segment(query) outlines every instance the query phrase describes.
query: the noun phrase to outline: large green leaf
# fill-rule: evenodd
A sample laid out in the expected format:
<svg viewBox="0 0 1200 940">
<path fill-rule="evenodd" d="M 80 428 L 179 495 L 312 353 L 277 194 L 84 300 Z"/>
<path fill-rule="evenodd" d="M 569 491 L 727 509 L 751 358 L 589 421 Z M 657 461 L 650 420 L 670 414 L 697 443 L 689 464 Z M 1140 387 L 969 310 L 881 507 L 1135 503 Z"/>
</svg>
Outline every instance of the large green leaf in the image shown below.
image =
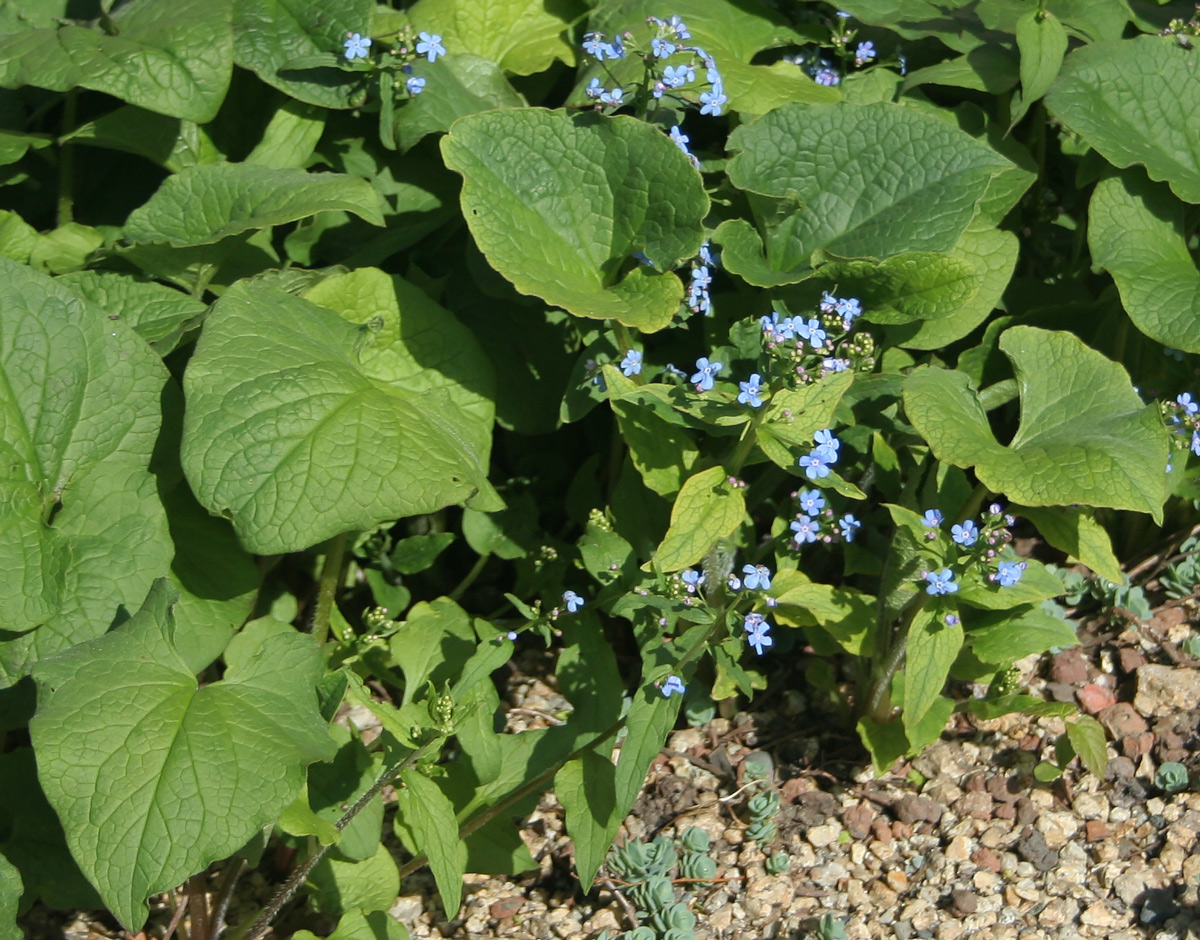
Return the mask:
<svg viewBox="0 0 1200 940">
<path fill-rule="evenodd" d="M 223 158 L 205 129 L 193 121 L 182 120 L 132 105 L 125 105 L 84 124 L 62 138 L 78 144 L 112 149 L 137 154 L 173 172 L 201 163 L 213 163 Z"/>
<path fill-rule="evenodd" d="M 529 109 L 484 112 L 460 119 L 440 144 L 447 165 L 463 175 L 462 207 L 473 237 L 493 267 L 524 293 L 534 294 L 579 316 L 614 319 L 649 332 L 663 328 L 677 311 L 685 293 L 681 281 L 668 270 L 678 261 L 696 254 L 703 237 L 701 223 L 710 206 L 700 178 L 677 147 L 659 130 L 637 119 Z M 640 264 L 632 255 L 643 252 L 659 270 Z"/>
<path fill-rule="evenodd" d="M 406 770 L 400 775 L 405 789 L 398 791 L 397 814 L 415 837 L 416 843 L 425 854 L 435 878 L 447 918 L 454 919 L 461 905 L 462 877 L 466 870 L 467 848 L 460 838 L 453 805 L 436 783 L 415 770 Z"/>
<path fill-rule="evenodd" d="M 159 398 L 166 374 L 157 356 L 133 331 L 66 288 L 20 264 L 0 259 L 0 476 L 0 596 L 6 598 L 0 631 L 0 687 L 18 680 L 38 658 L 104 633 L 123 612 L 141 602 L 156 576 L 166 575 L 173 549 L 148 465 L 160 422 Z"/>
<path fill-rule="evenodd" d="M 1046 96 L 1046 104 L 1052 114 L 1112 163 L 1123 168 L 1136 164 L 1144 165 L 1152 180 L 1166 181 L 1182 200 L 1200 204 L 1200 135 L 1196 134 L 1195 116 L 1200 113 L 1200 73 L 1195 55 L 1171 37 L 1141 36 L 1134 39 L 1097 43 L 1076 49 L 1067 56 L 1060 75 Z"/>
<path fill-rule="evenodd" d="M 1015 100 L 1010 119 L 1010 129 L 1022 118 L 1032 104 L 1044 95 L 1058 75 L 1068 47 L 1067 33 L 1060 20 L 1047 10 L 1029 10 L 1016 24 L 1016 35 L 1020 58 L 1021 91 Z"/>
<path fill-rule="evenodd" d="M 723 265 L 758 287 L 802 281 L 826 260 L 883 259 L 909 252 L 949 252 L 976 216 L 993 178 L 1012 169 L 1010 162 L 985 144 L 937 118 L 891 103 L 843 105 L 788 105 L 734 131 L 728 146 L 738 152 L 728 166 L 732 183 L 749 193 L 761 230 L 740 219 L 723 222 L 714 239 L 725 246 Z"/>
<path fill-rule="evenodd" d="M 347 108 L 359 106 L 366 100 L 366 87 L 359 75 L 343 71 L 333 66 L 309 68 L 287 67 L 294 61 L 321 56 L 343 56 L 346 37 L 353 32 L 368 34 L 375 3 L 371 0 L 238 0 L 234 9 L 234 58 L 238 65 L 253 71 L 265 82 L 304 102 L 331 108 Z"/>
<path fill-rule="evenodd" d="M 318 907 L 323 913 L 336 916 L 348 915 L 357 911 L 364 912 L 381 910 L 391 905 L 399 892 L 400 880 L 397 865 L 387 846 L 381 844 L 370 858 L 355 862 L 342 860 L 329 853 L 314 867 L 308 879 L 307 888 L 311 892 Z"/>
<path fill-rule="evenodd" d="M 578 0 L 420 0 L 409 11 L 409 17 L 418 29 L 441 35 L 449 54 L 466 53 L 496 62 L 505 71 L 519 75 L 528 75 L 548 69 L 557 60 L 569 66 L 575 65 L 575 48 L 571 40 L 570 25 L 580 11 Z"/>
<path fill-rule="evenodd" d="M 436 64 L 436 76 L 430 76 L 426 89 L 396 110 L 395 123 L 397 144 L 406 151 L 428 134 L 447 131 L 458 118 L 485 110 L 524 107 L 527 103 L 524 97 L 509 84 L 499 66 L 495 62 L 469 54 L 447 55 Z"/>
<path fill-rule="evenodd" d="M 1167 346 L 1200 353 L 1200 272 L 1189 248 L 1186 207 L 1161 184 L 1152 183 L 1141 170 L 1127 171 L 1098 183 L 1091 199 L 1088 216 L 1088 238 L 1094 262 L 1109 271 L 1117 285 L 1123 305 L 1131 320 L 1142 332 Z"/>
<path fill-rule="evenodd" d="M 216 115 L 230 82 L 233 63 L 232 0 L 135 0 L 118 6 L 110 16 L 112 26 L 63 24 L 55 28 L 25 29 L 0 37 L 0 86 L 13 89 L 27 84 L 60 92 L 79 87 L 101 91 L 150 110 L 188 120 L 206 123 Z"/>
<path fill-rule="evenodd" d="M 924 365 L 913 372 L 905 383 L 903 395 L 907 416 L 940 460 L 965 468 L 974 467 L 981 483 L 1017 502 L 1033 506 L 1081 504 L 1144 511 L 1161 520 L 1168 441 L 1155 405 L 1143 405 L 1124 368 L 1089 348 L 1071 334 L 1020 326 L 1005 331 L 998 345 L 1012 361 L 1021 396 L 1021 426 L 1007 447 L 994 438 L 979 396 L 964 373 Z"/>
<path fill-rule="evenodd" d="M 24 891 L 20 871 L 0 853 L 0 940 L 22 940 L 23 932 L 16 923 L 19 902 Z"/>
<path fill-rule="evenodd" d="M 60 277 L 58 282 L 66 285 L 87 300 L 117 316 L 133 329 L 162 356 L 173 350 L 186 331 L 198 326 L 207 308 L 205 304 L 179 291 L 158 283 L 111 271 L 80 271 Z"/>
<path fill-rule="evenodd" d="M 472 443 L 480 438 L 480 418 L 462 413 L 452 375 L 442 375 L 433 357 L 438 345 L 408 347 L 402 313 L 397 323 L 395 308 L 372 311 L 360 327 L 328 309 L 283 292 L 242 282 L 229 289 L 213 308 L 184 379 L 187 402 L 182 453 L 184 469 L 200 502 L 213 512 L 228 515 L 248 550 L 266 554 L 298 550 L 345 531 L 366 529 L 397 517 L 430 511 L 477 496 L 476 509 L 493 510 L 502 506 L 487 480 L 487 454 Z M 413 375 L 411 365 L 429 354 L 428 371 Z M 442 362 L 457 364 L 453 349 Z"/>
<path fill-rule="evenodd" d="M 655 564 L 661 572 L 678 571 L 701 560 L 719 539 L 731 534 L 741 522 L 745 511 L 745 503 L 741 491 L 730 486 L 725 469 L 718 465 L 691 476 L 680 489 L 672 509 L 670 527 L 655 555 Z"/>
<path fill-rule="evenodd" d="M 951 667 L 963 644 L 963 628 L 957 622 L 950 624 L 945 621 L 945 612 L 936 605 L 922 610 L 911 623 L 907 638 L 907 650 L 904 669 L 904 696 L 903 723 L 910 740 L 914 738 L 913 731 L 921 722 L 940 695 L 946 683 Z"/>
<path fill-rule="evenodd" d="M 221 680 L 198 689 L 196 678 L 176 652 L 169 586 L 159 580 L 141 609 L 117 630 L 39 663 L 34 673 L 39 688 L 37 713 L 29 726 L 42 786 L 63 823 L 73 854 L 110 909 L 132 933 L 146 922 L 145 897 L 171 888 L 240 847 L 291 802 L 303 782 L 305 765 L 331 757 L 335 749 L 317 709 L 315 686 L 323 668 L 312 638 L 296 633 L 270 637 L 244 669 L 230 669 Z"/>
<path fill-rule="evenodd" d="M 229 236 L 303 219 L 323 211 L 349 211 L 373 224 L 383 225 L 379 198 L 368 181 L 341 174 L 310 173 L 298 168 L 272 168 L 255 164 L 221 164 L 194 165 L 165 180 L 148 202 L 131 212 L 124 228 L 126 238 L 134 242 L 164 243 L 177 248 L 214 244 Z"/>
</svg>

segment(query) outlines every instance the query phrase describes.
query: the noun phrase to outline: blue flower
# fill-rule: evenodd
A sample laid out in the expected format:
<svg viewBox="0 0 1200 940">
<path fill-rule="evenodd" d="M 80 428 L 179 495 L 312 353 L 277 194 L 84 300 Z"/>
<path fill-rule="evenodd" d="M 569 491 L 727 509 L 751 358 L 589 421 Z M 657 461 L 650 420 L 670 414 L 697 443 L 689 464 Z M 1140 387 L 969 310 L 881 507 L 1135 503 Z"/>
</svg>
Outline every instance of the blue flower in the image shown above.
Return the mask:
<svg viewBox="0 0 1200 940">
<path fill-rule="evenodd" d="M 1026 566 L 1026 562 L 1013 562 L 1005 561 L 998 564 L 997 570 L 994 576 L 994 580 L 1002 587 L 1009 587 L 1018 583 L 1021 579 Z"/>
<path fill-rule="evenodd" d="M 755 650 L 756 654 L 761 656 L 764 650 L 773 646 L 773 640 L 769 634 L 771 623 L 764 621 L 748 632 L 747 637 L 748 644 Z"/>
<path fill-rule="evenodd" d="M 873 43 L 868 41 L 858 43 L 855 54 L 856 64 L 860 65 L 875 58 L 877 53 Z"/>
<path fill-rule="evenodd" d="M 435 34 L 432 35 L 426 32 L 420 32 L 418 35 L 419 41 L 416 46 L 416 53 L 426 55 L 428 62 L 433 63 L 439 55 L 446 55 L 446 50 L 442 44 L 442 39 L 441 35 Z"/>
<path fill-rule="evenodd" d="M 924 576 L 927 583 L 926 592 L 931 595 L 944 595 L 957 592 L 958 586 L 954 579 L 954 574 L 951 569 L 947 568 L 939 572 L 927 572 Z"/>
<path fill-rule="evenodd" d="M 704 583 L 705 579 L 704 574 L 693 569 L 686 569 L 679 573 L 686 586 L 688 593 L 695 593 L 698 588 Z"/>
<path fill-rule="evenodd" d="M 771 571 L 764 565 L 754 565 L 746 564 L 742 570 L 745 575 L 744 582 L 747 588 L 753 590 L 769 590 L 771 586 Z"/>
<path fill-rule="evenodd" d="M 838 299 L 833 308 L 837 314 L 842 317 L 844 328 L 849 329 L 855 319 L 862 314 L 862 309 L 860 301 L 855 298 Z"/>
<path fill-rule="evenodd" d="M 861 522 L 852 514 L 847 513 L 838 522 L 843 539 L 848 542 L 853 542 L 857 531 L 861 526 Z"/>
<path fill-rule="evenodd" d="M 766 620 L 762 614 L 756 612 L 752 612 L 745 615 L 744 620 L 744 629 L 748 632 L 760 629 Z"/>
<path fill-rule="evenodd" d="M 665 85 L 670 88 L 677 88 L 682 86 L 689 81 L 689 73 L 694 77 L 694 73 L 689 67 L 682 66 L 667 66 L 664 70 L 662 80 Z"/>
<path fill-rule="evenodd" d="M 372 41 L 369 37 L 364 37 L 360 34 L 356 32 L 350 33 L 344 43 L 346 59 L 351 61 L 357 58 L 367 58 Z"/>
<path fill-rule="evenodd" d="M 832 451 L 836 456 L 840 449 L 840 441 L 833 434 L 832 429 L 822 429 L 814 433 L 813 438 L 818 447 L 822 447 Z M 828 462 L 832 463 L 836 462 L 836 457 Z"/>
<path fill-rule="evenodd" d="M 814 76 L 814 81 L 819 85 L 830 87 L 838 85 L 841 79 L 837 72 L 830 68 L 826 67 L 818 70 Z"/>
<path fill-rule="evenodd" d="M 582 47 L 585 52 L 598 60 L 603 60 L 606 49 L 606 45 L 603 41 L 603 34 L 594 32 L 590 32 L 585 34 Z"/>
<path fill-rule="evenodd" d="M 706 240 L 701 246 L 698 253 L 698 258 L 703 264 L 711 266 L 718 266 L 718 261 L 711 251 L 710 242 Z"/>
<path fill-rule="evenodd" d="M 698 286 L 702 288 L 706 288 L 711 285 L 711 274 L 707 266 L 701 265 L 694 268 L 691 273 L 691 277 L 693 282 L 693 286 Z"/>
<path fill-rule="evenodd" d="M 831 472 L 828 465 L 831 461 L 827 459 L 831 454 L 830 450 L 819 447 L 808 454 L 798 459 L 799 466 L 804 469 L 807 477 L 812 480 L 828 477 Z"/>
<path fill-rule="evenodd" d="M 641 352 L 635 349 L 630 349 L 625 355 L 620 364 L 621 371 L 627 377 L 640 374 L 642 367 L 642 362 L 643 356 Z"/>
<path fill-rule="evenodd" d="M 598 77 L 593 77 L 585 90 L 586 95 L 590 99 L 597 99 L 604 93 L 604 89 Z"/>
<path fill-rule="evenodd" d="M 1200 431 L 1193 431 L 1190 447 L 1191 452 L 1197 456 L 1200 456 Z"/>
<path fill-rule="evenodd" d="M 748 381 L 739 383 L 740 392 L 737 399 L 740 404 L 748 404 L 755 409 L 764 405 L 761 396 L 761 376 L 757 373 L 752 373 Z"/>
<path fill-rule="evenodd" d="M 742 584 L 741 580 L 736 575 L 730 574 L 727 583 L 728 590 L 731 592 L 736 592 L 740 591 Z"/>
<path fill-rule="evenodd" d="M 765 315 L 759 319 L 764 332 L 772 335 L 777 341 L 795 338 L 796 318 L 788 317 L 781 320 L 779 313 L 773 311 L 769 317 Z"/>
<path fill-rule="evenodd" d="M 683 695 L 686 687 L 680 677 L 672 675 L 666 679 L 661 688 L 662 693 L 664 697 L 668 698 L 673 694 Z"/>
<path fill-rule="evenodd" d="M 584 600 L 573 591 L 568 590 L 563 593 L 562 597 L 569 613 L 575 613 L 578 609 L 584 605 Z"/>
<path fill-rule="evenodd" d="M 925 526 L 936 529 L 941 525 L 944 519 L 943 515 L 940 510 L 936 509 L 925 510 L 923 517 L 923 522 Z"/>
<path fill-rule="evenodd" d="M 612 43 L 606 45 L 604 51 L 606 56 L 611 59 L 619 59 L 625 57 L 625 51 L 621 34 L 616 34 Z"/>
<path fill-rule="evenodd" d="M 505 635 L 509 641 L 516 641 L 518 637 L 517 631 L 507 631 Z"/>
<path fill-rule="evenodd" d="M 1182 407 L 1187 415 L 1195 415 L 1200 409 L 1200 404 L 1194 401 L 1190 393 L 1185 392 L 1179 395 L 1176 400 L 1177 404 Z"/>
<path fill-rule="evenodd" d="M 814 348 L 821 348 L 827 335 L 821 325 L 820 321 L 815 318 L 810 318 L 806 324 L 802 322 L 798 323 L 796 330 L 797 334 L 803 339 L 808 340 Z"/>
<path fill-rule="evenodd" d="M 621 104 L 624 93 L 622 89 L 618 87 L 611 90 L 602 92 L 599 98 L 601 103 L 615 106 Z"/>
<path fill-rule="evenodd" d="M 707 357 L 702 357 L 696 360 L 695 367 L 697 371 L 691 376 L 690 380 L 701 391 L 710 391 L 714 386 L 714 377 L 722 369 L 722 362 L 710 362 Z"/>
<path fill-rule="evenodd" d="M 822 367 L 829 372 L 840 373 L 847 371 L 851 364 L 849 360 L 841 358 L 827 358 L 822 360 Z"/>
<path fill-rule="evenodd" d="M 838 10 L 836 15 L 840 18 L 845 19 L 849 19 L 852 14 L 848 12 Z"/>
<path fill-rule="evenodd" d="M 700 112 L 703 115 L 719 116 L 722 112 L 722 107 L 728 100 L 726 95 L 718 88 L 715 87 L 711 90 L 700 94 L 700 101 L 702 105 Z"/>
<path fill-rule="evenodd" d="M 426 84 L 426 79 L 419 77 L 409 77 L 406 81 L 406 87 L 410 95 L 415 96 L 423 91 Z"/>
<path fill-rule="evenodd" d="M 979 535 L 979 530 L 975 523 L 970 520 L 966 520 L 962 525 L 953 525 L 951 530 L 952 538 L 954 542 L 965 547 L 969 547 L 975 544 Z"/>
<path fill-rule="evenodd" d="M 948 626 L 955 626 L 959 624 L 959 619 L 957 615 L 951 613 L 945 616 L 944 621 Z"/>
<path fill-rule="evenodd" d="M 801 490 L 798 496 L 798 502 L 802 512 L 809 515 L 815 516 L 825 507 L 826 502 L 819 490 L 811 489 Z"/>
<path fill-rule="evenodd" d="M 821 529 L 819 522 L 806 515 L 801 515 L 798 519 L 790 523 L 790 527 L 795 534 L 793 538 L 798 546 L 805 543 L 815 542 Z"/>
<path fill-rule="evenodd" d="M 691 34 L 679 15 L 672 15 L 667 22 L 666 26 L 674 31 L 677 38 L 681 40 L 691 39 Z"/>
<path fill-rule="evenodd" d="M 664 39 L 657 37 L 651 40 L 651 50 L 654 56 L 663 59 L 668 58 L 675 53 L 677 47 L 672 43 Z"/>
</svg>

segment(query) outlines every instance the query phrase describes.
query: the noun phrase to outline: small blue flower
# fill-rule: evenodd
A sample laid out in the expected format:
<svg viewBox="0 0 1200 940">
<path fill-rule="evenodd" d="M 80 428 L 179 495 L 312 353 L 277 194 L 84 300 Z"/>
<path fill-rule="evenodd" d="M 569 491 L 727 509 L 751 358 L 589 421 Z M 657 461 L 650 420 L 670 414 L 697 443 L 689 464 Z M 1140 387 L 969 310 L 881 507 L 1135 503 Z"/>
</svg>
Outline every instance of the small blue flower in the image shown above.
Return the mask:
<svg viewBox="0 0 1200 940">
<path fill-rule="evenodd" d="M 846 513 L 838 522 L 843 539 L 848 542 L 853 542 L 857 531 L 861 526 L 861 522 L 852 514 Z"/>
<path fill-rule="evenodd" d="M 820 491 L 815 489 L 807 489 L 800 491 L 798 497 L 798 502 L 802 512 L 815 517 L 825 507 L 826 502 Z"/>
<path fill-rule="evenodd" d="M 722 369 L 722 362 L 710 362 L 707 357 L 702 357 L 696 360 L 695 367 L 697 371 L 691 376 L 690 380 L 701 391 L 710 391 L 714 386 L 714 377 Z"/>
<path fill-rule="evenodd" d="M 688 593 L 695 593 L 698 588 L 703 585 L 705 579 L 704 574 L 693 569 L 686 569 L 679 573 L 686 586 Z"/>
<path fill-rule="evenodd" d="M 630 349 L 625 355 L 620 364 L 621 371 L 627 377 L 640 374 L 642 367 L 642 361 L 643 357 L 641 352 L 635 349 Z"/>
<path fill-rule="evenodd" d="M 718 266 L 718 261 L 716 256 L 712 253 L 709 241 L 705 241 L 701 246 L 698 253 L 698 258 L 703 264 L 715 267 Z"/>
<path fill-rule="evenodd" d="M 860 65 L 869 61 L 875 58 L 877 53 L 873 43 L 868 41 L 858 43 L 855 54 L 856 64 Z"/>
<path fill-rule="evenodd" d="M 814 433 L 813 438 L 818 447 L 822 447 L 832 451 L 836 455 L 840 449 L 840 442 L 834 435 L 831 429 L 822 429 Z M 828 461 L 831 463 L 836 462 L 836 456 L 834 460 Z"/>
<path fill-rule="evenodd" d="M 796 333 L 803 339 L 808 341 L 816 350 L 822 347 L 827 335 L 819 320 L 815 318 L 811 318 L 804 324 L 801 320 L 796 327 Z"/>
<path fill-rule="evenodd" d="M 701 288 L 706 288 L 710 286 L 712 281 L 711 274 L 706 265 L 701 265 L 694 268 L 691 273 L 691 277 L 693 282 L 693 286 L 697 286 Z"/>
<path fill-rule="evenodd" d="M 970 520 L 966 520 L 962 525 L 953 525 L 951 529 L 952 537 L 954 542 L 965 547 L 969 547 L 975 544 L 979 535 L 979 530 L 975 523 Z"/>
<path fill-rule="evenodd" d="M 666 26 L 674 31 L 677 38 L 681 40 L 691 39 L 691 34 L 679 15 L 672 15 L 667 22 Z"/>
<path fill-rule="evenodd" d="M 841 358 L 827 358 L 822 360 L 822 368 L 833 373 L 841 373 L 847 371 L 851 364 L 849 360 Z"/>
<path fill-rule="evenodd" d="M 747 588 L 753 590 L 769 590 L 771 586 L 771 571 L 764 565 L 754 565 L 746 564 L 742 570 L 745 575 L 744 582 Z"/>
<path fill-rule="evenodd" d="M 619 59 L 625 57 L 625 51 L 621 34 L 616 34 L 612 43 L 606 45 L 604 51 L 606 56 L 610 59 Z"/>
<path fill-rule="evenodd" d="M 1018 583 L 1021 579 L 1028 563 L 1022 562 L 1010 562 L 1006 561 L 998 564 L 997 570 L 994 576 L 994 580 L 1002 587 L 1009 587 Z"/>
<path fill-rule="evenodd" d="M 700 101 L 702 105 L 700 112 L 703 115 L 719 116 L 722 112 L 722 107 L 728 100 L 726 95 L 716 87 L 711 90 L 706 92 L 702 92 L 700 96 Z"/>
<path fill-rule="evenodd" d="M 766 620 L 762 614 L 756 612 L 752 612 L 745 615 L 744 620 L 744 629 L 749 632 L 760 629 Z"/>
<path fill-rule="evenodd" d="M 350 33 L 344 43 L 346 59 L 351 61 L 357 58 L 366 58 L 369 53 L 369 48 L 373 41 L 368 37 L 364 37 L 360 34 L 356 32 Z"/>
<path fill-rule="evenodd" d="M 900 72 L 901 76 L 905 76 L 907 73 L 907 59 L 905 55 L 898 53 L 897 58 L 900 68 Z"/>
<path fill-rule="evenodd" d="M 622 89 L 618 87 L 611 90 L 602 92 L 599 99 L 601 103 L 613 106 L 620 105 L 622 101 L 624 93 Z"/>
<path fill-rule="evenodd" d="M 926 592 L 931 595 L 944 595 L 957 592 L 958 586 L 954 579 L 954 574 L 951 569 L 947 568 L 939 572 L 927 572 L 924 576 L 927 583 Z"/>
<path fill-rule="evenodd" d="M 795 534 L 793 538 L 798 546 L 805 543 L 815 542 L 821 529 L 820 523 L 806 515 L 801 515 L 798 519 L 790 523 L 790 527 Z"/>
<path fill-rule="evenodd" d="M 1200 431 L 1193 431 L 1190 447 L 1191 452 L 1197 456 L 1200 456 Z"/>
<path fill-rule="evenodd" d="M 829 462 L 827 458 L 831 455 L 830 451 L 824 448 L 818 447 L 808 454 L 798 459 L 799 466 L 805 470 L 806 475 L 810 480 L 821 479 L 830 476 Z"/>
<path fill-rule="evenodd" d="M 414 96 L 419 94 L 423 91 L 426 84 L 426 79 L 419 77 L 409 77 L 406 81 L 406 87 L 410 95 Z"/>
<path fill-rule="evenodd" d="M 508 631 L 505 635 L 509 641 L 516 641 L 518 637 L 517 631 Z"/>
<path fill-rule="evenodd" d="M 657 37 L 651 40 L 651 48 L 652 54 L 656 57 L 666 59 L 675 53 L 677 48 L 676 45 L 664 39 Z"/>
<path fill-rule="evenodd" d="M 688 77 L 689 69 L 683 66 L 667 66 L 664 70 L 662 80 L 663 84 L 667 87 L 672 89 L 680 87 L 687 83 Z"/>
<path fill-rule="evenodd" d="M 416 53 L 427 55 L 427 60 L 431 63 L 435 62 L 438 56 L 446 54 L 446 50 L 442 44 L 442 36 L 437 34 L 430 34 L 426 32 L 420 32 L 418 35 L 419 41 L 416 46 Z"/>
<path fill-rule="evenodd" d="M 593 77 L 585 90 L 586 95 L 590 99 L 598 99 L 604 93 L 604 89 L 598 77 Z"/>
<path fill-rule="evenodd" d="M 826 67 L 818 70 L 814 76 L 814 81 L 819 85 L 830 87 L 838 85 L 841 79 L 837 72 L 830 68 Z"/>
<path fill-rule="evenodd" d="M 672 675 L 667 678 L 661 687 L 661 691 L 664 697 L 668 698 L 673 694 L 684 695 L 686 687 L 680 677 Z"/>
<path fill-rule="evenodd" d="M 925 510 L 923 517 L 923 522 L 925 526 L 936 529 L 941 525 L 944 519 L 943 515 L 940 510 L 936 509 Z"/>
<path fill-rule="evenodd" d="M 846 298 L 844 299 L 839 299 L 834 306 L 834 310 L 843 320 L 843 324 L 844 328 L 849 329 L 855 319 L 862 314 L 862 307 L 860 301 L 855 298 Z"/>
<path fill-rule="evenodd" d="M 752 373 L 748 381 L 739 383 L 740 392 L 737 399 L 740 404 L 748 404 L 755 409 L 764 405 L 761 396 L 761 376 L 757 373 Z"/>
<path fill-rule="evenodd" d="M 606 50 L 606 45 L 603 41 L 603 34 L 594 32 L 590 32 L 585 34 L 582 47 L 585 52 L 598 60 L 603 60 Z"/>
<path fill-rule="evenodd" d="M 1186 392 L 1179 395 L 1176 400 L 1177 404 L 1182 407 L 1187 415 L 1195 415 L 1200 410 L 1200 406 L 1197 402 L 1193 401 L 1193 396 Z"/>
<path fill-rule="evenodd" d="M 741 580 L 736 575 L 730 574 L 727 583 L 728 590 L 735 593 L 741 590 L 742 584 Z"/>
<path fill-rule="evenodd" d="M 578 609 L 584 605 L 584 600 L 573 591 L 568 590 L 563 593 L 562 597 L 569 613 L 575 613 Z"/>
<path fill-rule="evenodd" d="M 754 629 L 749 631 L 747 635 L 747 642 L 755 651 L 757 655 L 762 655 L 764 650 L 773 646 L 773 640 L 769 634 L 771 626 L 769 622 L 763 621 Z"/>
<path fill-rule="evenodd" d="M 959 617 L 952 613 L 945 616 L 944 621 L 948 626 L 955 626 L 959 624 Z"/>
<path fill-rule="evenodd" d="M 849 19 L 852 15 L 851 13 L 839 10 L 836 15 L 840 18 L 845 19 Z"/>
</svg>

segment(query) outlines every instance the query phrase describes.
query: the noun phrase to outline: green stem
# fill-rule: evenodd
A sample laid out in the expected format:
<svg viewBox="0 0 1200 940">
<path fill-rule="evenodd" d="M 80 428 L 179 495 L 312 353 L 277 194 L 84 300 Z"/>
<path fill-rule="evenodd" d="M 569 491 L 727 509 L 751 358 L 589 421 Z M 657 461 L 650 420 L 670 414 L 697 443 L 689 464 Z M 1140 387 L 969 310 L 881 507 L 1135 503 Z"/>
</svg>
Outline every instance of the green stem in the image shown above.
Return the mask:
<svg viewBox="0 0 1200 940">
<path fill-rule="evenodd" d="M 462 579 L 448 595 L 450 599 L 457 602 L 478 577 L 482 572 L 491 556 L 489 552 L 480 556 L 471 568 Z"/>
<path fill-rule="evenodd" d="M 324 646 L 328 638 L 335 595 L 340 582 L 347 541 L 347 533 L 341 533 L 329 541 L 319 583 L 317 601 L 313 619 L 311 633 L 320 648 Z"/>
<path fill-rule="evenodd" d="M 762 424 L 765 414 L 765 408 L 756 409 L 750 422 L 747 423 L 726 467 L 730 475 L 735 477 L 738 475 L 756 443 L 758 427 Z"/>
<path fill-rule="evenodd" d="M 73 180 L 74 146 L 63 139 L 75 129 L 77 98 L 77 89 L 71 89 L 65 95 L 62 122 L 62 134 L 59 144 L 59 178 L 57 208 L 57 225 L 61 227 L 73 221 Z"/>
<path fill-rule="evenodd" d="M 873 680 L 866 707 L 863 713 L 869 716 L 878 723 L 885 723 L 890 719 L 891 705 L 889 692 L 892 680 L 905 658 L 909 631 L 918 613 L 926 607 L 931 597 L 923 591 L 910 604 L 906 611 L 897 636 L 881 669 Z"/>
</svg>

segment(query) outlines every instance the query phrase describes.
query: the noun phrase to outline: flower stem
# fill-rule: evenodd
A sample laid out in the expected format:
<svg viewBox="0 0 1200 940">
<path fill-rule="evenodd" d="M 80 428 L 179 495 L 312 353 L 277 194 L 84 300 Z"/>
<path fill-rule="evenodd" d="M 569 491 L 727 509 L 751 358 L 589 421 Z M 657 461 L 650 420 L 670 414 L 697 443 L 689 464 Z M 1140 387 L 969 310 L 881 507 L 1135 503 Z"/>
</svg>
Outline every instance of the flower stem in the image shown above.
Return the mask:
<svg viewBox="0 0 1200 940">
<path fill-rule="evenodd" d="M 336 591 L 340 583 L 347 541 L 347 533 L 341 533 L 329 541 L 319 582 L 318 593 L 311 632 L 319 648 L 323 648 L 328 638 L 333 604 Z"/>
<path fill-rule="evenodd" d="M 449 599 L 457 602 L 478 577 L 482 572 L 487 563 L 491 557 L 491 553 L 485 553 L 478 558 L 472 567 L 448 595 Z"/>
</svg>

